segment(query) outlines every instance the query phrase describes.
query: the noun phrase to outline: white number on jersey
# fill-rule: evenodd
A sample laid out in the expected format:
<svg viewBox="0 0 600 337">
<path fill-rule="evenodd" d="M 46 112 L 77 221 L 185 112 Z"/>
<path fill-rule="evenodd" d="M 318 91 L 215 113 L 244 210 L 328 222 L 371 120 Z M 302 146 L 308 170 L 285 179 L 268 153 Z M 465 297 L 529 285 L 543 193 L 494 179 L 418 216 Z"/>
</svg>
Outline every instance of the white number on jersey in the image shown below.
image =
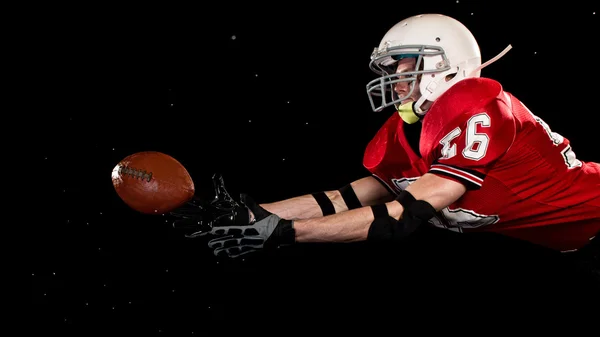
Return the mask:
<svg viewBox="0 0 600 337">
<path fill-rule="evenodd" d="M 491 123 L 490 117 L 484 112 L 472 116 L 467 123 L 465 142 L 466 141 L 465 147 L 462 154 L 465 158 L 477 161 L 484 157 L 487 151 L 489 144 L 489 137 L 484 133 L 477 133 L 477 126 L 490 127 Z M 448 159 L 454 157 L 457 153 L 456 144 L 451 142 L 463 132 L 458 126 L 450 132 L 439 141 L 442 146 L 442 159 Z"/>
</svg>

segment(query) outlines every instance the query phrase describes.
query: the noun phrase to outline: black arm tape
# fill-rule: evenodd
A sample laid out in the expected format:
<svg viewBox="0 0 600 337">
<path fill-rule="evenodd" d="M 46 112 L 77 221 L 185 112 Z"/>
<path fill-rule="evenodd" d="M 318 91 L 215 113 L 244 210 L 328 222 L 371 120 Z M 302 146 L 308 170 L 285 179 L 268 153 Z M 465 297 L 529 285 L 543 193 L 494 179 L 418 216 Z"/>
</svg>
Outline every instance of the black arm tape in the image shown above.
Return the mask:
<svg viewBox="0 0 600 337">
<path fill-rule="evenodd" d="M 351 184 L 347 184 L 338 190 L 340 193 L 345 203 L 349 210 L 358 208 L 362 207 L 362 204 L 361 204 L 352 187 Z"/>
<path fill-rule="evenodd" d="M 329 198 L 325 193 L 325 192 L 320 191 L 322 192 L 317 192 L 312 194 L 312 195 L 320 206 L 323 216 L 334 214 L 335 214 L 335 209 L 333 204 Z"/>
<path fill-rule="evenodd" d="M 378 204 L 376 205 L 372 205 L 371 208 L 375 219 L 380 218 L 384 218 L 389 217 L 389 215 L 386 204 Z"/>
<path fill-rule="evenodd" d="M 405 190 L 403 190 L 397 195 L 398 196 L 394 199 L 399 202 L 403 207 L 405 209 L 409 208 L 409 205 L 415 202 L 416 200 L 413 195 L 409 192 Z"/>
<path fill-rule="evenodd" d="M 406 237 L 412 233 L 421 225 L 436 215 L 436 209 L 430 204 L 423 200 L 417 200 L 413 202 L 407 202 L 404 206 L 403 218 L 399 221 L 389 216 L 385 217 L 376 217 L 369 229 L 367 240 L 373 241 L 382 240 L 388 241 L 391 240 L 400 240 Z"/>
</svg>

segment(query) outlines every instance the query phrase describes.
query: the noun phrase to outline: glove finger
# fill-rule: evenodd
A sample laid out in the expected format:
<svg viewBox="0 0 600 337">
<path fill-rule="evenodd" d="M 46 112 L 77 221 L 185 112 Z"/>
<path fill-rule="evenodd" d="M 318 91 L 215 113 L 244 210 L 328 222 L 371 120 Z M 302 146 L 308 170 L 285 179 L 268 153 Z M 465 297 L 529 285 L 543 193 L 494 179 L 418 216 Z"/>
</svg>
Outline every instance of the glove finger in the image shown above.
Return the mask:
<svg viewBox="0 0 600 337">
<path fill-rule="evenodd" d="M 209 248 L 213 249 L 218 248 L 225 248 L 234 246 L 239 244 L 241 237 L 239 237 L 232 235 L 226 235 L 216 238 L 212 239 L 207 243 Z"/>
<path fill-rule="evenodd" d="M 196 232 L 189 234 L 185 234 L 185 237 L 188 238 L 193 238 L 205 236 L 209 234 L 211 232 L 207 231 L 196 231 Z"/>
<path fill-rule="evenodd" d="M 186 238 L 194 238 L 204 236 L 211 233 L 212 225 L 204 223 L 193 218 L 185 218 L 183 219 L 175 220 L 172 224 L 173 228 L 178 231 L 182 231 Z"/>
<path fill-rule="evenodd" d="M 205 198 L 198 197 L 198 196 L 194 194 L 190 200 L 188 202 L 192 203 L 196 205 L 205 205 L 209 203 Z"/>
<path fill-rule="evenodd" d="M 241 245 L 237 246 L 229 247 L 218 248 L 214 250 L 214 255 L 218 257 L 225 257 L 236 258 L 249 253 L 257 251 L 262 247 L 261 243 L 257 245 Z"/>
<path fill-rule="evenodd" d="M 199 216 L 206 212 L 206 210 L 197 206 L 183 206 L 179 208 L 171 211 L 170 210 L 169 214 L 176 217 L 192 217 Z"/>
<path fill-rule="evenodd" d="M 264 243 L 263 239 L 257 236 L 243 236 L 243 237 L 232 235 L 227 235 L 221 237 L 210 240 L 208 243 L 209 248 L 214 249 L 224 249 L 237 246 L 241 246 L 262 247 Z"/>
<path fill-rule="evenodd" d="M 246 255 L 250 253 L 253 253 L 258 251 L 260 247 L 254 248 L 256 247 L 248 246 L 242 246 L 238 248 L 240 249 L 227 249 L 227 253 L 229 257 L 234 259 L 239 258 Z"/>
<path fill-rule="evenodd" d="M 180 229 L 193 229 L 196 231 L 201 230 L 206 231 L 210 231 L 212 227 L 210 222 L 197 218 L 183 218 L 181 219 L 174 220 L 172 224 L 173 228 Z"/>
<path fill-rule="evenodd" d="M 212 202 L 221 202 L 223 201 L 235 203 L 225 188 L 224 182 L 223 178 L 221 174 L 214 174 L 213 177 L 213 185 L 215 193 L 215 201 Z"/>
<path fill-rule="evenodd" d="M 263 219 L 272 214 L 260 206 L 259 205 L 259 204 L 255 202 L 253 198 L 246 194 L 240 194 L 240 201 L 253 213 L 256 220 L 257 221 L 259 221 Z"/>
<path fill-rule="evenodd" d="M 191 199 L 186 202 L 175 210 L 172 212 L 181 211 L 191 211 L 199 209 L 201 210 L 202 209 L 209 205 L 209 202 L 205 200 L 194 195 Z"/>
</svg>

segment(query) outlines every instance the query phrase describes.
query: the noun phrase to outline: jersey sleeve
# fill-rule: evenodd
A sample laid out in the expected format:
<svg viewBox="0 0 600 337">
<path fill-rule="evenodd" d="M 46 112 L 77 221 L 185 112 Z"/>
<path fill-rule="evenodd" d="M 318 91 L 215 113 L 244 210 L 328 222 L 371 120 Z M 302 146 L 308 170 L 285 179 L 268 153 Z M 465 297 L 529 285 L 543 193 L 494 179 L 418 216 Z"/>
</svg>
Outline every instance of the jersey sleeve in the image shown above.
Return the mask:
<svg viewBox="0 0 600 337">
<path fill-rule="evenodd" d="M 460 101 L 460 104 L 446 104 L 446 108 L 442 107 L 435 113 L 443 113 L 447 120 L 436 130 L 431 128 L 427 131 L 437 131 L 434 136 L 425 135 L 433 141 L 429 142 L 431 146 L 428 152 L 431 164 L 428 172 L 463 183 L 469 189 L 479 189 L 488 173 L 496 161 L 506 153 L 514 141 L 516 129 L 514 117 L 509 106 L 502 100 L 499 91 L 486 90 L 486 83 L 479 83 L 481 87 L 471 88 L 467 87 L 451 96 L 447 97 L 448 102 L 453 98 Z"/>
</svg>

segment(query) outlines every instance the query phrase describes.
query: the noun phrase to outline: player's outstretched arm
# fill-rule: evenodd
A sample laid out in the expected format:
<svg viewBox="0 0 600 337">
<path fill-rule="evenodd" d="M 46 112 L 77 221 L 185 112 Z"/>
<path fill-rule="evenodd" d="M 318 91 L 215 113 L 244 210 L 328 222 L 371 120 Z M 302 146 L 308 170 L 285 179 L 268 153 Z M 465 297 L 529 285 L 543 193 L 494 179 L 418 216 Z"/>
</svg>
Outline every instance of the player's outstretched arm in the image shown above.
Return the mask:
<svg viewBox="0 0 600 337">
<path fill-rule="evenodd" d="M 415 230 L 417 226 L 433 217 L 436 212 L 451 204 L 463 195 L 466 190 L 465 186 L 457 182 L 431 174 L 425 174 L 411 185 L 394 200 L 383 203 L 351 210 L 339 214 L 335 214 L 321 218 L 301 220 L 296 220 L 293 225 L 296 242 L 348 242 L 361 241 L 369 239 L 391 239 L 402 238 Z"/>
<path fill-rule="evenodd" d="M 304 195 L 270 203 L 264 203 L 259 205 L 271 213 L 276 214 L 282 218 L 292 220 L 307 219 L 319 217 L 326 215 L 342 213 L 350 209 L 377 204 L 387 201 L 392 201 L 394 197 L 383 185 L 372 176 L 368 176 L 357 180 L 337 190 L 333 190 Z"/>
<path fill-rule="evenodd" d="M 252 201 L 253 205 L 281 218 L 290 220 L 305 219 L 342 212 L 347 210 L 377 203 L 387 200 L 393 200 L 393 195 L 373 177 L 366 177 L 353 182 L 337 190 L 313 193 L 276 202 L 257 205 Z M 232 198 L 226 190 L 223 178 L 220 174 L 214 174 L 213 179 L 215 194 L 213 200 L 205 200 L 196 198 L 170 213 L 174 218 L 173 227 L 184 231 L 187 237 L 195 237 L 207 235 L 215 227 L 220 228 L 224 226 L 242 226 L 252 224 L 256 219 L 255 213 L 243 203 Z"/>
<path fill-rule="evenodd" d="M 409 235 L 420 225 L 435 216 L 436 212 L 452 203 L 462 196 L 467 189 L 461 183 L 431 174 L 425 174 L 403 191 L 392 201 L 350 209 L 344 212 L 308 219 L 293 220 L 282 218 L 257 204 L 247 196 L 243 196 L 242 203 L 252 211 L 255 217 L 251 224 L 242 226 L 215 226 L 208 233 L 216 237 L 207 243 L 217 256 L 238 257 L 263 248 L 303 242 L 330 242 L 381 241 L 399 240 Z"/>
</svg>

